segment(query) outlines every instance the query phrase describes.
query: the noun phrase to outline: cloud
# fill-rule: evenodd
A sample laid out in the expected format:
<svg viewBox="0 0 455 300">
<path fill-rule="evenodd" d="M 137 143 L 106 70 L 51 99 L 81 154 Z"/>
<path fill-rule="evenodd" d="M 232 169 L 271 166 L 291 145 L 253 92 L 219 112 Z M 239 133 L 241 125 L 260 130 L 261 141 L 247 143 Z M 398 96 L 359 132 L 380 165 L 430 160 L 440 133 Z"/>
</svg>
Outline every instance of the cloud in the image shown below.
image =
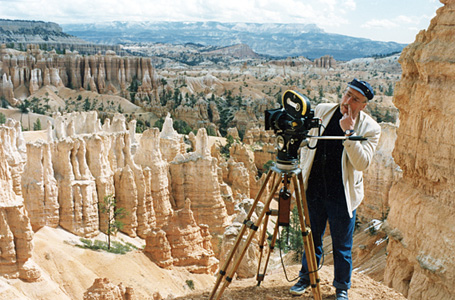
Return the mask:
<svg viewBox="0 0 455 300">
<path fill-rule="evenodd" d="M 416 17 L 401 15 L 396 18 L 396 19 L 399 23 L 410 24 L 418 24 L 419 22 L 418 18 Z"/>
<path fill-rule="evenodd" d="M 361 25 L 362 28 L 372 29 L 376 29 L 380 28 L 385 29 L 390 29 L 398 27 L 398 24 L 395 22 L 391 20 L 385 19 L 380 20 L 376 19 L 373 19 Z"/>
<path fill-rule="evenodd" d="M 75 6 L 73 1 L 63 0 L 0 0 L 0 18 L 36 20 L 51 21 L 59 23 L 87 23 L 119 20 L 120 21 L 207 21 L 277 23 L 313 23 L 323 27 L 328 25 L 345 24 L 349 23 L 344 14 L 356 8 L 355 0 L 264 0 L 260 1 L 246 0 L 215 1 L 211 0 L 141 0 L 127 1 L 113 0 L 109 1 L 101 0 L 79 0 Z"/>
<path fill-rule="evenodd" d="M 57 23 L 62 25 L 70 23 L 89 23 L 121 21 L 196 21 L 243 22 L 266 23 L 296 23 L 315 24 L 325 31 L 358 36 L 371 36 L 373 30 L 376 37 L 382 29 L 392 40 L 397 27 L 410 27 L 425 28 L 430 18 L 423 14 L 413 13 L 419 17 L 406 15 L 408 11 L 399 6 L 400 16 L 392 18 L 390 12 L 384 17 L 380 15 L 381 11 L 372 10 L 369 6 L 378 7 L 378 0 L 361 2 L 357 0 L 230 0 L 223 1 L 205 0 L 133 0 L 129 1 L 121 0 L 78 0 L 76 6 L 74 0 L 0 0 L 0 18 L 9 19 L 37 20 Z M 419 3 L 428 0 L 418 0 Z"/>
<path fill-rule="evenodd" d="M 373 19 L 360 26 L 368 29 L 392 29 L 398 27 L 406 27 L 410 28 L 414 28 L 424 23 L 428 23 L 433 16 L 426 15 L 416 16 L 412 16 L 400 15 L 392 19 Z"/>
<path fill-rule="evenodd" d="M 424 23 L 429 23 L 430 20 L 435 16 L 436 16 L 436 13 L 435 12 L 432 16 L 424 14 L 419 16 L 409 16 L 401 15 L 395 18 L 396 21 L 401 24 L 411 24 L 416 25 Z"/>
<path fill-rule="evenodd" d="M 347 9 L 351 10 L 355 10 L 356 8 L 356 2 L 353 0 L 346 0 L 345 2 L 344 0 L 343 6 Z"/>
</svg>

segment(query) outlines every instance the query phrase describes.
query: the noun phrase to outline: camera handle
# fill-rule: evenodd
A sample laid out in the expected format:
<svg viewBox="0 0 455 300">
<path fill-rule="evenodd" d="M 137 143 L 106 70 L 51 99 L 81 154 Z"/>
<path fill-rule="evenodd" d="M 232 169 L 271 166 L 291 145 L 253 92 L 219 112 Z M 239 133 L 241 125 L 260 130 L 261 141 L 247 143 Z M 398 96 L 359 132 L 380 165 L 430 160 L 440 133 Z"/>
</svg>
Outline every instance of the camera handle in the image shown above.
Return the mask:
<svg viewBox="0 0 455 300">
<path fill-rule="evenodd" d="M 315 136 L 307 135 L 307 138 L 317 139 L 324 140 L 348 140 L 359 141 L 363 141 L 368 140 L 368 139 L 362 136 Z"/>
<path fill-rule="evenodd" d="M 368 140 L 368 139 L 362 136 L 318 136 L 306 135 L 305 141 L 301 144 L 300 148 L 307 147 L 311 150 L 317 149 L 317 145 L 313 146 L 310 146 L 308 141 L 307 139 L 327 140 L 344 140 L 363 141 Z"/>
</svg>

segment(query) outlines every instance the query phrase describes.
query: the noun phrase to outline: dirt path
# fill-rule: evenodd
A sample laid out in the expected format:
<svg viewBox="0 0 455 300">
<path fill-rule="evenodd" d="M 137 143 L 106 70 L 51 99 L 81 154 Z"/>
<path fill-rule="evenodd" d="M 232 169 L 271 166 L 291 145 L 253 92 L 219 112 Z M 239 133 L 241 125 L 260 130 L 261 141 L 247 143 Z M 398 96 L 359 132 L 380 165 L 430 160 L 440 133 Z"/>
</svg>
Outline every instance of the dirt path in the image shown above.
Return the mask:
<svg viewBox="0 0 455 300">
<path fill-rule="evenodd" d="M 291 283 L 287 281 L 281 267 L 267 275 L 258 288 L 256 278 L 238 280 L 234 280 L 224 292 L 221 299 L 226 300 L 248 299 L 249 300 L 300 300 L 313 299 L 312 292 L 307 290 L 305 294 L 301 296 L 294 296 L 289 293 L 289 289 L 295 282 Z M 349 292 L 349 299 L 354 300 L 365 300 L 369 299 L 382 300 L 403 300 L 407 299 L 399 293 L 364 275 L 354 272 L 352 280 L 352 287 Z M 335 289 L 332 285 L 333 275 L 333 266 L 325 266 L 318 272 L 321 279 L 321 291 L 323 300 L 335 300 Z M 177 298 L 176 299 L 197 300 L 208 299 L 213 286 L 210 290 L 199 293 Z M 288 276 L 291 280 L 298 274 L 299 266 L 294 265 L 286 268 Z M 217 291 L 221 290 L 221 286 L 225 283 L 224 278 Z"/>
</svg>

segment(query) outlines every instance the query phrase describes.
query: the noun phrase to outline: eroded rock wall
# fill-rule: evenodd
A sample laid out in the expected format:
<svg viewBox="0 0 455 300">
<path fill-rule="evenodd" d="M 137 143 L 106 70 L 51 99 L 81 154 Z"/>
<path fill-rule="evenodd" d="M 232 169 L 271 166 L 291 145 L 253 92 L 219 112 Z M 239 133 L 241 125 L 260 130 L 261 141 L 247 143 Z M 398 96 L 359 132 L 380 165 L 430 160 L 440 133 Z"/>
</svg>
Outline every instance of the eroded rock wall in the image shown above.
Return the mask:
<svg viewBox="0 0 455 300">
<path fill-rule="evenodd" d="M 455 123 L 453 119 L 455 112 L 455 70 L 453 49 L 455 45 L 455 0 L 440 0 L 445 5 L 438 10 L 428 29 L 419 33 L 416 38 L 415 42 L 405 48 L 400 58 L 400 62 L 403 70 L 402 78 L 396 86 L 394 103 L 400 112 L 400 122 L 393 157 L 403 171 L 403 178 L 394 184 L 391 190 L 389 199 L 391 208 L 388 219 L 390 241 L 388 247 L 389 254 L 385 274 L 385 283 L 400 291 L 409 299 L 455 299 L 455 267 L 455 201 L 453 196 L 455 192 Z"/>
<path fill-rule="evenodd" d="M 389 202 L 389 194 L 392 184 L 400 179 L 402 175 L 401 169 L 395 162 L 392 156 L 392 153 L 396 139 L 396 131 L 399 126 L 389 123 L 381 123 L 381 136 L 371 164 L 364 173 L 365 195 L 364 201 L 357 211 L 357 215 L 362 222 L 368 222 L 373 219 L 382 220 L 386 219 L 388 215 L 390 207 Z"/>
<path fill-rule="evenodd" d="M 17 143 L 21 136 L 21 132 L 16 130 L 14 122 L 9 125 L 0 126 L 0 275 L 9 278 L 19 278 L 25 281 L 36 281 L 41 275 L 31 259 L 33 246 L 33 232 L 27 212 L 24 206 L 24 201 L 21 194 L 15 191 L 15 181 L 12 173 L 13 167 L 24 163 L 18 150 Z M 20 175 L 17 179 L 20 187 Z"/>
<path fill-rule="evenodd" d="M 44 226 L 49 226 L 55 228 L 59 225 L 59 210 L 60 206 L 58 200 L 58 188 L 53 169 L 52 164 L 51 145 L 43 141 L 39 141 L 36 143 L 31 143 L 27 144 L 27 163 L 22 178 L 22 184 L 23 196 L 25 201 L 25 205 L 29 214 L 32 227 L 34 231 Z M 39 199 L 42 201 L 37 201 Z"/>
<path fill-rule="evenodd" d="M 151 185 L 151 196 L 153 200 L 153 204 L 157 228 L 161 228 L 167 224 L 169 219 L 173 214 L 173 203 L 175 205 L 170 195 L 169 187 L 170 187 L 168 175 L 169 171 L 168 163 L 163 159 L 160 149 L 160 133 L 158 128 L 152 128 L 144 132 L 141 138 L 139 147 L 134 159 L 135 163 L 146 168 L 147 172 L 149 172 L 152 179 L 150 183 Z"/>
<path fill-rule="evenodd" d="M 193 273 L 214 274 L 218 267 L 218 261 L 215 257 L 211 242 L 211 236 L 209 232 L 209 226 L 204 224 L 198 225 L 194 217 L 191 205 L 191 201 L 187 199 L 182 209 L 177 210 L 167 226 L 164 228 L 170 246 L 174 266 L 183 266 Z"/>
</svg>

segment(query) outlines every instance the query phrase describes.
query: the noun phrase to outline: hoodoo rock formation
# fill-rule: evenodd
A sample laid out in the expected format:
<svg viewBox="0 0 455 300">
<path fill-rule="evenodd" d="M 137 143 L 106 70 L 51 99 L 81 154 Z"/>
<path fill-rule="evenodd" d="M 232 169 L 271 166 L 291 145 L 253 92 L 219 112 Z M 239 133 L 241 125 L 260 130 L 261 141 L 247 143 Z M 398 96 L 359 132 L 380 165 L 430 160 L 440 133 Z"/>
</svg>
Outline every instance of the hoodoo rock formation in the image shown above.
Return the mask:
<svg viewBox="0 0 455 300">
<path fill-rule="evenodd" d="M 210 156 L 208 137 L 205 129 L 200 129 L 195 138 L 195 151 L 183 154 L 184 145 L 180 136 L 173 131 L 170 117 L 165 124 L 161 134 L 157 128 L 149 129 L 142 134 L 139 145 L 132 146 L 136 139 L 130 136 L 130 127 L 135 125 L 132 121 L 127 125 L 124 117 L 118 115 L 110 122 L 100 125 L 96 112 L 65 114 L 57 117 L 55 129 L 48 128 L 48 141 L 40 140 L 27 144 L 28 154 L 18 152 L 18 144 L 23 149 L 20 132 L 16 135 L 14 126 L 2 129 L 2 140 L 15 140 L 6 144 L 8 156 L 3 161 L 6 170 L 20 171 L 19 165 L 23 165 L 22 186 L 24 201 L 16 201 L 14 197 L 21 197 L 12 190 L 16 185 L 10 172 L 7 183 L 11 202 L 24 204 L 31 216 L 31 221 L 24 215 L 24 225 L 29 226 L 29 235 L 44 226 L 55 227 L 59 226 L 76 235 L 90 238 L 107 229 L 107 216 L 98 207 L 105 197 L 115 197 L 117 207 L 124 209 L 127 213 L 121 221 L 124 225 L 121 231 L 131 237 L 139 236 L 147 241 L 146 253 L 157 264 L 166 268 L 172 265 L 183 266 L 193 273 L 214 273 L 218 264 L 215 253 L 219 254 L 222 235 L 229 222 L 225 201 L 221 194 L 221 183 L 218 174 L 217 159 Z M 162 152 L 166 152 L 171 163 L 163 159 Z M 165 249 L 156 249 L 156 242 Z M 161 140 L 167 141 L 161 146 Z M 132 153 L 134 147 L 137 153 Z M 169 152 L 176 157 L 169 156 Z"/>
<path fill-rule="evenodd" d="M 167 162 L 171 162 L 177 154 L 185 154 L 185 145 L 183 141 L 183 136 L 177 133 L 177 131 L 173 127 L 173 121 L 169 113 L 166 117 L 163 125 L 163 129 L 160 134 L 160 146 L 163 157 Z"/>
<path fill-rule="evenodd" d="M 184 155 L 178 154 L 170 165 L 170 173 L 172 180 L 172 186 L 173 196 L 177 208 L 183 208 L 188 197 L 191 201 L 191 208 L 194 213 L 194 218 L 198 224 L 208 224 L 211 232 L 214 236 L 221 236 L 225 228 L 228 224 L 228 216 L 225 204 L 221 195 L 220 183 L 218 179 L 217 164 L 217 160 L 210 155 L 206 130 L 202 128 L 198 132 L 196 139 L 196 147 L 195 151 Z M 215 247 L 219 244 L 213 240 L 213 245 L 217 252 L 220 250 Z"/>
<path fill-rule="evenodd" d="M 173 215 L 173 201 L 170 196 L 169 186 L 170 186 L 168 177 L 169 167 L 165 160 L 163 160 L 160 145 L 160 133 L 158 128 L 153 128 L 144 132 L 140 141 L 140 145 L 134 158 L 135 163 L 145 167 L 148 171 L 153 179 L 151 182 L 151 196 L 153 200 L 153 206 L 155 213 L 156 227 L 160 228 L 168 223 L 169 218 Z"/>
<path fill-rule="evenodd" d="M 116 285 L 110 282 L 108 278 L 97 278 L 93 284 L 84 294 L 84 300 L 101 300 L 105 299 L 116 300 L 132 300 L 136 299 L 134 296 L 134 291 L 129 287 L 124 287 L 122 284 Z"/>
<path fill-rule="evenodd" d="M 231 250 L 234 248 L 237 237 L 250 210 L 254 201 L 251 199 L 245 199 L 236 205 L 236 216 L 231 225 L 227 227 L 224 233 L 221 249 L 222 249 L 220 257 L 220 267 L 225 264 Z M 259 243 L 263 229 L 261 227 L 253 238 L 236 272 L 236 275 L 241 278 L 246 278 L 255 276 L 257 274 L 260 251 L 260 243 Z M 234 262 L 240 257 L 243 248 L 247 240 L 247 234 L 244 234 L 240 240 L 235 253 L 233 253 L 233 257 L 228 269 L 224 271 L 229 274 Z M 262 202 L 258 202 L 255 210 L 252 215 L 251 220 L 255 223 L 264 206 Z M 263 245 L 264 257 L 268 254 L 266 252 L 268 248 Z"/>
<path fill-rule="evenodd" d="M 314 64 L 316 67 L 328 69 L 330 68 L 334 68 L 336 65 L 336 61 L 333 57 L 329 55 L 325 55 L 325 56 L 318 58 L 314 60 Z"/>
<path fill-rule="evenodd" d="M 24 201 L 21 195 L 13 187 L 15 186 L 12 171 L 16 169 L 18 165 L 23 165 L 24 161 L 19 151 L 21 145 L 22 133 L 15 125 L 15 122 L 10 121 L 8 126 L 0 126 L 0 275 L 9 278 L 19 278 L 25 281 L 36 281 L 41 275 L 31 259 L 33 245 L 32 241 L 33 237 L 33 233 L 28 214 L 24 206 Z M 20 187 L 20 175 L 18 178 Z"/>
<path fill-rule="evenodd" d="M 211 237 L 208 231 L 209 226 L 202 224 L 198 225 L 194 217 L 191 207 L 191 201 L 187 199 L 182 209 L 178 210 L 170 220 L 169 224 L 165 228 L 170 246 L 173 259 L 173 265 L 186 267 L 190 272 L 195 273 L 214 274 L 218 267 L 218 260 L 216 259 L 212 248 Z"/>
<path fill-rule="evenodd" d="M 243 132 L 260 124 L 263 110 L 273 107 L 273 101 L 257 93 L 248 96 L 243 100 L 229 94 L 218 99 L 216 95 L 219 91 L 231 89 L 230 83 L 219 79 L 210 74 L 198 77 L 186 76 L 178 76 L 174 82 L 168 82 L 163 76 L 176 74 L 163 72 L 159 75 L 152 65 L 150 57 L 122 56 L 113 51 L 91 55 L 82 55 L 75 51 L 67 51 L 63 54 L 53 51 L 45 51 L 35 44 L 27 45 L 26 52 L 11 49 L 2 44 L 0 48 L 0 96 L 6 101 L 3 105 L 18 107 L 22 104 L 30 104 L 30 111 L 37 113 L 64 111 L 69 112 L 81 110 L 97 110 L 110 114 L 117 112 L 135 115 L 138 121 L 153 124 L 157 118 L 164 118 L 169 112 L 177 119 L 193 129 L 206 128 L 213 135 L 220 135 L 221 126 L 235 126 Z M 240 108 L 233 106 L 239 100 Z M 232 117 L 228 125 L 223 123 Z M 230 106 L 228 110 L 223 110 L 225 105 Z"/>
<path fill-rule="evenodd" d="M 29 214 L 31 224 L 34 231 L 44 226 L 57 227 L 59 223 L 59 215 L 58 188 L 52 165 L 51 145 L 42 141 L 35 143 L 31 143 L 27 144 L 27 160 L 25 169 L 22 177 L 22 184 L 23 196 L 25 201 L 25 205 Z M 43 201 L 35 201 L 40 198 Z"/>
<path fill-rule="evenodd" d="M 419 33 L 414 42 L 405 48 L 400 58 L 403 72 L 402 78 L 396 87 L 394 103 L 400 112 L 400 122 L 393 157 L 403 171 L 403 178 L 394 184 L 390 192 L 390 211 L 388 219 L 390 241 L 388 247 L 388 255 L 385 276 L 385 283 L 401 292 L 409 299 L 455 299 L 455 201 L 453 196 L 455 192 L 455 130 L 453 117 L 455 113 L 455 84 L 453 48 L 455 44 L 455 0 L 440 0 L 445 5 L 438 10 L 428 29 Z"/>
<path fill-rule="evenodd" d="M 155 100 L 155 94 L 152 90 L 156 75 L 152 66 L 150 58 L 126 57 L 117 56 L 113 51 L 107 51 L 106 55 L 97 54 L 84 57 L 77 53 L 58 54 L 54 51 L 46 52 L 41 50 L 35 45 L 28 45 L 26 55 L 21 52 L 9 49 L 3 45 L 0 49 L 0 75 L 2 76 L 0 84 L 0 93 L 10 104 L 15 105 L 17 100 L 16 92 L 22 94 L 24 90 L 19 88 L 25 87 L 27 97 L 42 87 L 48 85 L 59 87 L 69 87 L 75 89 L 82 88 L 103 94 L 109 93 L 114 94 L 119 94 L 130 100 L 131 96 L 127 89 L 134 80 L 140 80 L 142 84 L 141 89 L 150 91 L 145 96 Z"/>
</svg>

